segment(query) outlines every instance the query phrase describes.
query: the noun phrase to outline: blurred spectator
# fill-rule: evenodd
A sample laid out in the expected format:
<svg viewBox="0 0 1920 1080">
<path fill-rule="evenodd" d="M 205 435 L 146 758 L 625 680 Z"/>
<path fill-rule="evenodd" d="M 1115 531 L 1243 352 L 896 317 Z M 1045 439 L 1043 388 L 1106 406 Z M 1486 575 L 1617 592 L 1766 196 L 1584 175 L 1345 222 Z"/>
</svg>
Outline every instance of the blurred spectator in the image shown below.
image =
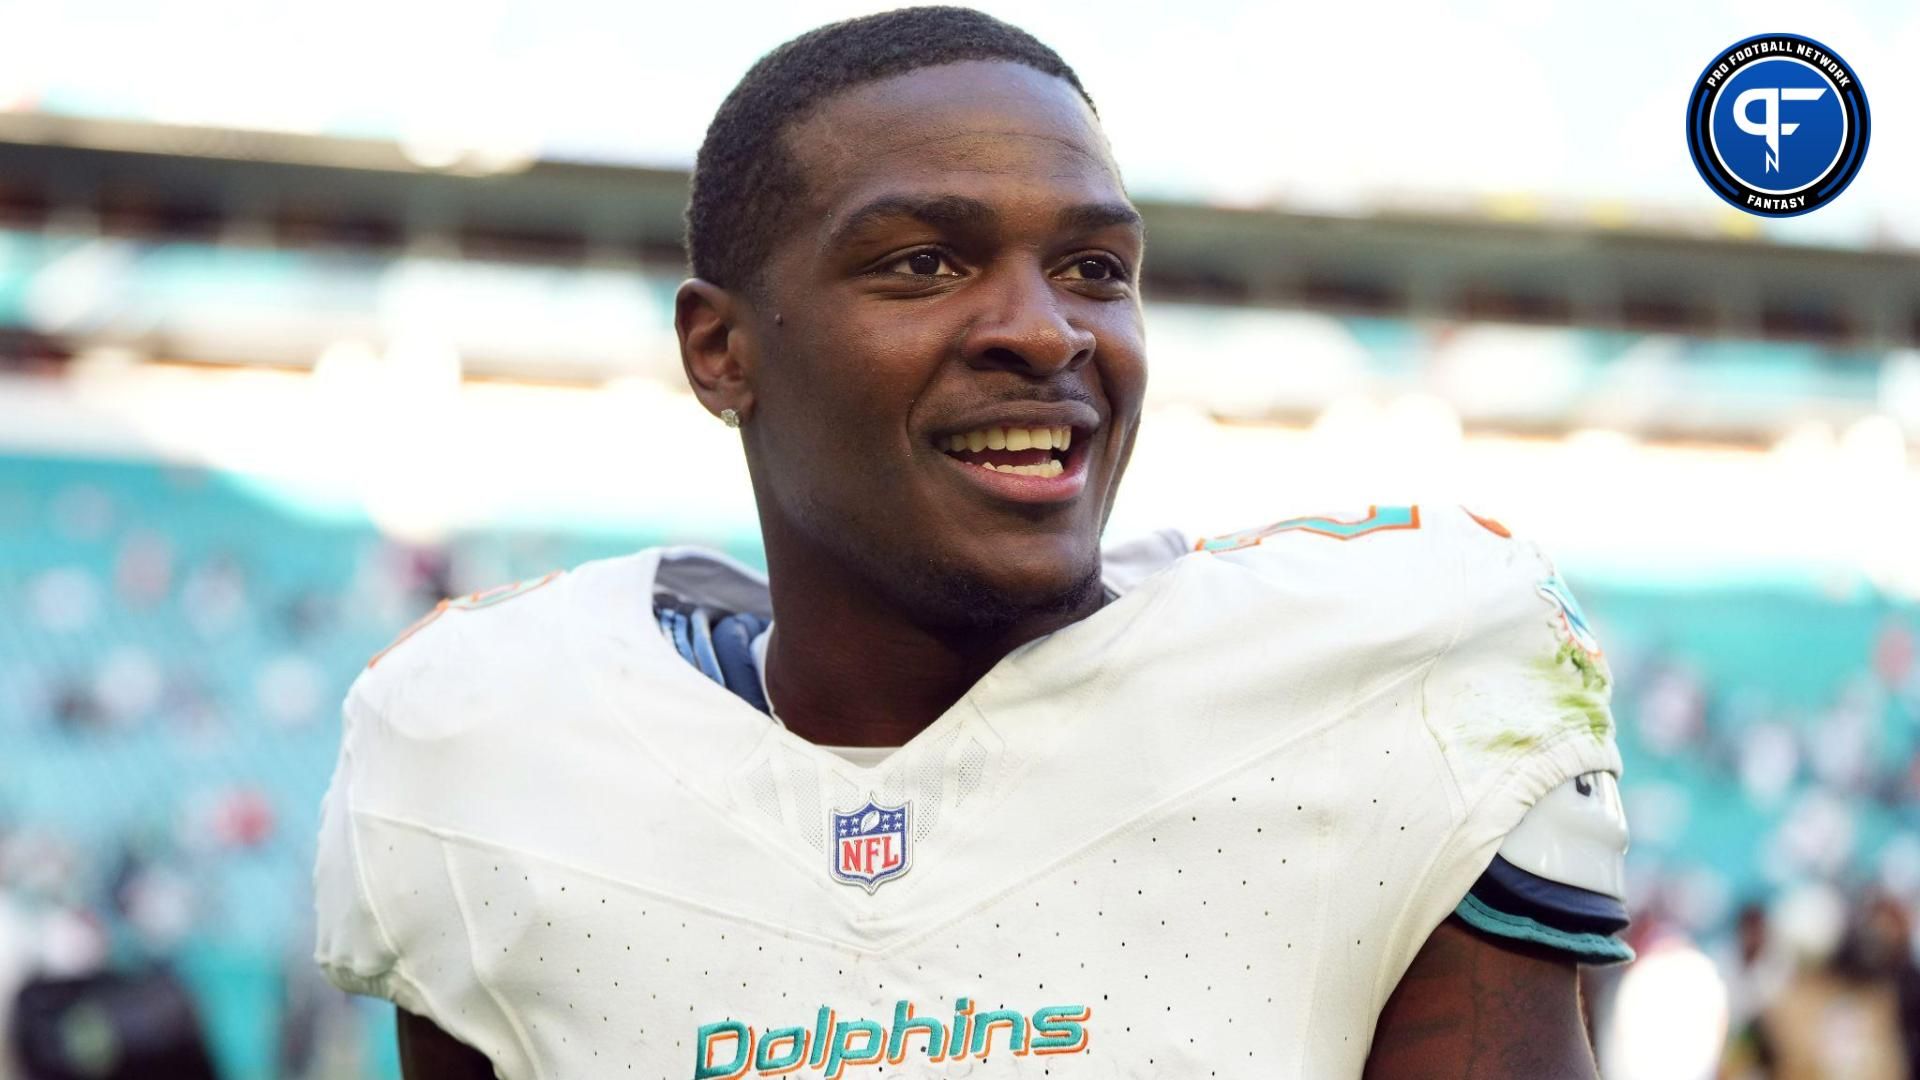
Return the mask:
<svg viewBox="0 0 1920 1080">
<path fill-rule="evenodd" d="M 98 487 L 86 484 L 75 484 L 63 488 L 57 495 L 50 508 L 52 520 L 56 530 L 65 540 L 78 543 L 87 543 L 101 540 L 108 535 L 114 520 L 114 505 L 109 495 Z"/>
<path fill-rule="evenodd" d="M 12 1020 L 10 1040 L 28 1077 L 42 1080 L 218 1080 L 199 1026 L 193 1003 L 185 988 L 167 972 L 155 970 L 132 975 L 105 974 L 75 978 L 41 978 L 28 982 L 19 993 Z"/>
<path fill-rule="evenodd" d="M 1792 960 L 1771 936 L 1766 906 L 1754 901 L 1742 906 L 1736 919 L 1731 954 L 1721 961 L 1729 991 L 1729 1037 L 1721 1074 L 1722 1080 L 1756 1080 L 1768 1076 L 1776 1061 L 1760 1016 L 1777 997 L 1792 973 Z"/>
<path fill-rule="evenodd" d="M 191 570 L 182 584 L 180 602 L 184 616 L 192 627 L 207 639 L 217 637 L 233 628 L 246 612 L 249 598 L 244 573 L 235 557 L 223 552 Z"/>
<path fill-rule="evenodd" d="M 1800 777 L 1800 752 L 1798 737 L 1788 725 L 1762 722 L 1748 729 L 1736 752 L 1740 781 L 1749 798 L 1758 806 L 1775 806 L 1793 787 Z"/>
<path fill-rule="evenodd" d="M 162 672 L 150 653 L 137 646 L 120 646 L 108 652 L 96 670 L 93 680 L 92 697 L 98 704 L 105 722 L 112 727 L 129 727 L 146 718 L 161 700 L 164 683 Z"/>
<path fill-rule="evenodd" d="M 173 867 L 130 850 L 124 854 L 109 888 L 115 911 L 134 934 L 141 953 L 146 957 L 161 958 L 170 956 L 191 931 L 196 913 L 196 897 L 192 884 L 184 873 Z"/>
<path fill-rule="evenodd" d="M 1662 753 L 1677 753 L 1698 742 L 1705 733 L 1706 687 L 1694 673 L 1678 663 L 1663 663 L 1643 670 L 1637 705 L 1640 736 L 1649 748 Z"/>
<path fill-rule="evenodd" d="M 290 643 L 306 645 L 333 628 L 338 618 L 338 602 L 333 598 L 318 590 L 300 592 L 282 606 L 281 625 Z"/>
<path fill-rule="evenodd" d="M 60 634 L 77 632 L 90 626 L 98 616 L 101 604 L 100 588 L 93 574 L 85 568 L 77 566 L 64 566 L 47 570 L 34 580 L 30 588 L 30 609 L 38 627 L 47 632 Z"/>
<path fill-rule="evenodd" d="M 1831 957 L 1808 956 L 1762 1010 L 1760 1021 L 1775 1080 L 1821 1080 L 1845 1077 L 1860 1080 L 1902 1080 L 1911 1075 L 1900 1000 L 1902 985 L 1913 978 L 1905 916 L 1889 904 L 1875 900 L 1862 908 Z"/>
<path fill-rule="evenodd" d="M 1814 774 L 1819 780 L 1842 793 L 1861 794 L 1871 791 L 1874 767 L 1878 763 L 1874 753 L 1878 712 L 1876 696 L 1859 680 L 1845 688 L 1817 723 L 1817 737 L 1810 740 L 1808 760 Z"/>
<path fill-rule="evenodd" d="M 121 545 L 114 564 L 114 579 L 117 598 L 131 611 L 145 610 L 164 600 L 172 584 L 173 560 L 172 546 L 163 534 L 147 530 L 141 530 L 128 535 Z"/>
<path fill-rule="evenodd" d="M 104 726 L 106 712 L 95 695 L 92 681 L 70 677 L 57 680 L 51 689 L 50 698 L 51 718 L 60 730 L 73 733 L 82 733 Z"/>
<path fill-rule="evenodd" d="M 279 726 L 291 726 L 312 721 L 322 714 L 325 693 L 325 676 L 311 661 L 296 653 L 287 653 L 264 663 L 255 679 L 255 692 L 259 706 L 267 719 Z"/>
<path fill-rule="evenodd" d="M 9 1080 L 21 1074 L 10 1042 L 5 1033 L 11 1030 L 13 1007 L 20 989 L 30 978 L 33 968 L 27 922 L 4 888 L 0 888 L 0 1080 Z"/>
<path fill-rule="evenodd" d="M 1719 1075 L 1724 1080 L 1893 1080 L 1920 1075 L 1920 1025 L 1920 970 L 1915 967 L 1910 912 L 1892 895 L 1877 891 L 1850 908 L 1835 889 L 1809 885 L 1791 893 L 1771 910 L 1753 902 L 1743 907 L 1737 920 L 1733 953 L 1725 963 L 1729 993 L 1729 1038 Z"/>
<path fill-rule="evenodd" d="M 1883 625 L 1874 647 L 1873 671 L 1890 690 L 1911 686 L 1916 676 L 1916 636 L 1913 630 L 1898 620 L 1889 619 Z"/>
</svg>

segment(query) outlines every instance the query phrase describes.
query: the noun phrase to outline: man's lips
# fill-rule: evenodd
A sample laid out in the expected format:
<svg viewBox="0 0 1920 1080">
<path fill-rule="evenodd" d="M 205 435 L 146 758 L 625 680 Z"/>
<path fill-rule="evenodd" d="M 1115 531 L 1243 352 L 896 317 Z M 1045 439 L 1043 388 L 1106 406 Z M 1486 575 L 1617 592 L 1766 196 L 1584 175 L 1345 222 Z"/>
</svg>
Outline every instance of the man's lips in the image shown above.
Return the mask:
<svg viewBox="0 0 1920 1080">
<path fill-rule="evenodd" d="M 935 438 L 946 459 L 970 482 L 997 498 L 1024 503 L 1049 503 L 1070 500 L 1084 488 L 1091 431 L 1068 425 L 1019 423 L 1007 425 L 988 425 Z"/>
<path fill-rule="evenodd" d="M 1024 399 L 1011 399 L 982 405 L 952 415 L 930 430 L 930 435 L 937 440 L 959 433 L 964 434 L 976 429 L 1024 427 L 1067 426 L 1088 434 L 1103 425 L 1103 417 L 1091 402 L 1075 399 L 1045 401 Z"/>
<path fill-rule="evenodd" d="M 934 430 L 929 439 L 958 475 L 975 489 L 999 499 L 1025 503 L 1063 502 L 1076 496 L 1085 487 L 1087 466 L 1094 435 L 1103 427 L 1103 418 L 1091 403 L 1078 400 L 1034 401 L 1007 401 L 959 415 Z"/>
</svg>

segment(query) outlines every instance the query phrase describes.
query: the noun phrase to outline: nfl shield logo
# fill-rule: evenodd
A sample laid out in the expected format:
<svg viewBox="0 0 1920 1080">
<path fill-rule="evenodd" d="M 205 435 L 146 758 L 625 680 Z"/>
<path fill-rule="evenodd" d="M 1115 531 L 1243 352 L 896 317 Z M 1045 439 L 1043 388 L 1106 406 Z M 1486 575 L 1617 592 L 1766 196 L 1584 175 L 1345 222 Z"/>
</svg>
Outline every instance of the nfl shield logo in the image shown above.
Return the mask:
<svg viewBox="0 0 1920 1080">
<path fill-rule="evenodd" d="M 908 824 L 911 802 L 895 807 L 882 806 L 870 797 L 862 807 L 846 812 L 836 810 L 831 813 L 830 829 L 832 838 L 829 870 L 837 881 L 862 886 L 870 895 L 882 883 L 905 873 L 909 869 Z"/>
</svg>

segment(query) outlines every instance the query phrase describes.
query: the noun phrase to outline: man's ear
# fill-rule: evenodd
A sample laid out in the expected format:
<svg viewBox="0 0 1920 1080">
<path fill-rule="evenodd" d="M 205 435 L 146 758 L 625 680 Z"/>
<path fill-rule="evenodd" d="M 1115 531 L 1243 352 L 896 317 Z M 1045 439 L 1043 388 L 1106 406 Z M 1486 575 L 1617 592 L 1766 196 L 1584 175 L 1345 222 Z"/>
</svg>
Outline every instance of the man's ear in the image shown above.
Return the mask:
<svg viewBox="0 0 1920 1080">
<path fill-rule="evenodd" d="M 696 277 L 682 283 L 675 297 L 675 324 L 685 373 L 695 395 L 710 412 L 717 416 L 731 408 L 742 421 L 750 415 L 753 403 L 753 359 L 748 330 L 752 311 L 741 296 Z"/>
</svg>

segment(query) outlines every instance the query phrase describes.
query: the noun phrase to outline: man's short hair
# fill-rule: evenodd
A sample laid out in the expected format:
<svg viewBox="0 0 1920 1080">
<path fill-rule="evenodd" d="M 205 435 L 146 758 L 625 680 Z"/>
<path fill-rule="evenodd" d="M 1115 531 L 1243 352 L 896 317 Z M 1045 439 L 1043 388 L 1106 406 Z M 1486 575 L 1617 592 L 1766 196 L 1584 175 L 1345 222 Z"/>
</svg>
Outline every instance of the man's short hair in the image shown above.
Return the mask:
<svg viewBox="0 0 1920 1080">
<path fill-rule="evenodd" d="M 806 182 L 781 136 L 827 98 L 852 87 L 927 67 L 965 61 L 1009 61 L 1066 80 L 1092 108 L 1092 102 L 1072 69 L 1050 48 L 1022 30 L 977 11 L 960 7 L 933 6 L 903 9 L 830 24 L 794 38 L 761 58 L 727 96 L 710 124 L 696 159 L 686 220 L 686 245 L 693 275 L 725 288 L 753 288 L 769 253 L 790 225 L 786 215 L 806 193 Z"/>
</svg>

